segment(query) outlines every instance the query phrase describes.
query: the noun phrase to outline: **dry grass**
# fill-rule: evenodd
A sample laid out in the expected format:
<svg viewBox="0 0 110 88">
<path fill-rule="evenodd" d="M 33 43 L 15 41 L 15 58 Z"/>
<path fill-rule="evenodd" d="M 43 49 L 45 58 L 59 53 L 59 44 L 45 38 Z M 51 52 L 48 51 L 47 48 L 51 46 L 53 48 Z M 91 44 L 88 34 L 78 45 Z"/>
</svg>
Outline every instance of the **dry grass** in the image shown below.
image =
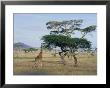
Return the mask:
<svg viewBox="0 0 110 88">
<path fill-rule="evenodd" d="M 52 56 L 53 55 L 49 52 L 44 52 L 43 55 L 43 62 L 42 60 L 43 66 L 41 67 L 35 67 L 34 57 L 39 53 L 37 52 L 31 53 L 27 53 L 19 52 L 18 54 L 17 52 L 17 56 L 15 52 L 14 54 L 14 66 L 13 64 L 14 70 L 14 75 L 96 75 L 97 73 L 97 60 L 96 56 L 92 56 L 84 55 L 81 54 L 77 56 L 78 58 L 78 65 L 76 68 L 74 65 L 74 60 L 68 59 L 67 57 L 65 58 L 66 62 L 66 65 L 64 65 L 62 64 L 59 56 L 56 57 Z"/>
</svg>

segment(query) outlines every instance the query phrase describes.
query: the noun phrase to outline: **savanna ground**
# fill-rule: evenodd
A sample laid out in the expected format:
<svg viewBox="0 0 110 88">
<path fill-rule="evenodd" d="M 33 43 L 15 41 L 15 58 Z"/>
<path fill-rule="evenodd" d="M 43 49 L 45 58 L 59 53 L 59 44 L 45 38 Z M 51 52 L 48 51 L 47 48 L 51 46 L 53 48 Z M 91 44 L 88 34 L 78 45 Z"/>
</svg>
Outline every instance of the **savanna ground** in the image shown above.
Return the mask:
<svg viewBox="0 0 110 88">
<path fill-rule="evenodd" d="M 65 57 L 66 63 L 66 65 L 63 65 L 61 62 L 60 56 L 58 55 L 55 57 L 53 56 L 51 52 L 47 51 L 43 52 L 43 56 L 42 60 L 43 66 L 41 67 L 42 66 L 37 67 L 33 65 L 35 65 L 35 60 L 34 58 L 38 55 L 39 51 L 27 53 L 25 53 L 22 51 L 18 52 L 14 52 L 14 61 L 13 65 L 14 75 L 97 75 L 97 57 L 96 55 L 94 56 L 89 55 L 85 54 L 79 54 L 77 55 L 78 61 L 78 67 L 74 66 L 74 59 L 69 58 L 68 60 L 67 56 Z"/>
</svg>

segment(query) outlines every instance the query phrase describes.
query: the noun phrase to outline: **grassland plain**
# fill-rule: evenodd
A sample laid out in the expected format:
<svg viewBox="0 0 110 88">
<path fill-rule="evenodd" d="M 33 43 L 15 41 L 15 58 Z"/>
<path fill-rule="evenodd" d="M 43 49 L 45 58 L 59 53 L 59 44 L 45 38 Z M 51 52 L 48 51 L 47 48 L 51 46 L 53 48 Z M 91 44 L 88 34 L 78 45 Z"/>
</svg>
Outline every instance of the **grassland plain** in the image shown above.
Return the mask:
<svg viewBox="0 0 110 88">
<path fill-rule="evenodd" d="M 36 67 L 34 66 L 35 62 L 35 59 L 34 58 L 38 55 L 39 51 L 35 52 L 24 53 L 23 51 L 18 51 L 20 52 L 14 52 L 13 67 L 13 71 L 14 75 L 97 75 L 97 55 L 92 56 L 87 54 L 81 54 L 81 53 L 77 55 L 78 59 L 78 67 L 74 66 L 74 59 L 72 59 L 65 57 L 66 63 L 66 65 L 63 65 L 61 62 L 60 56 L 58 55 L 55 57 L 53 56 L 51 52 L 47 51 L 43 52 L 43 56 L 42 60 L 43 66 L 41 67 Z"/>
</svg>

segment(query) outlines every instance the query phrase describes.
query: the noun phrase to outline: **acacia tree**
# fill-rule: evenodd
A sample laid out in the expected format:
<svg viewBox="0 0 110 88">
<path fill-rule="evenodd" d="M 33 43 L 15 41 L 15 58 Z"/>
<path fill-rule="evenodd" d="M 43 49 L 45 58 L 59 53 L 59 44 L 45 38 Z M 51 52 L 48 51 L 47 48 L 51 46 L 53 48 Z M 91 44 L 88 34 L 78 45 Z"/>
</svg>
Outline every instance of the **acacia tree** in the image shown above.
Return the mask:
<svg viewBox="0 0 110 88">
<path fill-rule="evenodd" d="M 83 20 L 70 20 L 68 21 L 60 21 L 62 22 L 56 21 L 50 21 L 46 23 L 47 29 L 50 29 L 50 31 L 51 29 L 50 34 L 61 34 L 71 37 L 71 34 L 74 34 L 74 30 L 80 29 L 79 28 L 81 24 L 82 24 Z"/>
<path fill-rule="evenodd" d="M 77 64 L 77 60 L 75 51 L 76 52 L 79 48 L 90 48 L 91 46 L 91 42 L 84 38 L 87 34 L 95 30 L 96 28 L 96 26 L 94 25 L 92 25 L 83 29 L 80 28 L 81 24 L 82 24 L 83 20 L 70 20 L 68 21 L 60 21 L 62 22 L 56 21 L 51 21 L 46 23 L 47 29 L 51 30 L 50 31 L 50 35 L 46 35 L 42 37 L 42 40 L 45 42 L 46 46 L 50 47 L 52 48 L 53 46 L 58 47 L 60 47 L 61 51 L 60 53 L 59 51 L 59 54 L 61 57 L 63 64 L 65 64 L 64 57 L 65 57 L 67 53 L 66 51 L 70 51 L 70 52 L 74 58 L 75 64 Z M 74 31 L 80 31 L 82 35 L 82 37 L 80 38 L 73 38 L 70 36 L 76 32 Z"/>
<path fill-rule="evenodd" d="M 60 34 L 65 35 L 71 37 L 71 34 L 74 34 L 74 31 L 79 29 L 80 26 L 83 21 L 84 20 L 79 19 L 81 20 L 75 20 L 61 21 L 50 21 L 46 23 L 47 29 L 51 30 L 50 31 L 51 36 L 52 34 L 59 35 Z M 56 56 L 56 51 L 55 54 Z"/>
</svg>

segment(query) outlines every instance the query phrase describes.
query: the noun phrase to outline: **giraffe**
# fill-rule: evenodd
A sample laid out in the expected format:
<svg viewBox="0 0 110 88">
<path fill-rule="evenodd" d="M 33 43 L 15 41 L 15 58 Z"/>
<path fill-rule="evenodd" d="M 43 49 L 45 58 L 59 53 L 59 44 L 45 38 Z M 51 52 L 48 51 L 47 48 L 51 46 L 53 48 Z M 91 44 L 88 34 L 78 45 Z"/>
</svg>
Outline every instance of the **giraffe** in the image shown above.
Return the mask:
<svg viewBox="0 0 110 88">
<path fill-rule="evenodd" d="M 66 54 L 68 58 L 71 57 L 70 59 L 71 61 L 73 56 L 74 59 L 74 63 L 75 65 L 73 66 L 77 66 L 77 56 L 76 58 L 77 53 L 67 52 Z"/>
<path fill-rule="evenodd" d="M 67 56 L 69 60 L 69 57 L 71 57 L 70 60 L 73 60 L 72 57 L 74 58 L 74 62 L 75 66 L 74 64 L 75 68 L 78 64 L 77 61 L 78 63 L 76 55 L 78 54 L 74 52 L 70 52 L 69 50 L 67 50 L 63 52 L 59 52 L 59 54 L 61 58 L 62 64 L 65 65 L 66 65 L 66 62 L 64 58 L 66 57 L 64 56 Z"/>
<path fill-rule="evenodd" d="M 40 51 L 40 52 L 37 56 L 36 58 L 35 56 L 35 61 L 43 59 L 42 58 L 42 51 Z"/>
<path fill-rule="evenodd" d="M 42 49 L 42 44 L 41 47 L 40 52 L 35 58 L 35 68 L 37 66 L 38 67 L 42 67 L 42 52 L 43 54 Z"/>
</svg>

